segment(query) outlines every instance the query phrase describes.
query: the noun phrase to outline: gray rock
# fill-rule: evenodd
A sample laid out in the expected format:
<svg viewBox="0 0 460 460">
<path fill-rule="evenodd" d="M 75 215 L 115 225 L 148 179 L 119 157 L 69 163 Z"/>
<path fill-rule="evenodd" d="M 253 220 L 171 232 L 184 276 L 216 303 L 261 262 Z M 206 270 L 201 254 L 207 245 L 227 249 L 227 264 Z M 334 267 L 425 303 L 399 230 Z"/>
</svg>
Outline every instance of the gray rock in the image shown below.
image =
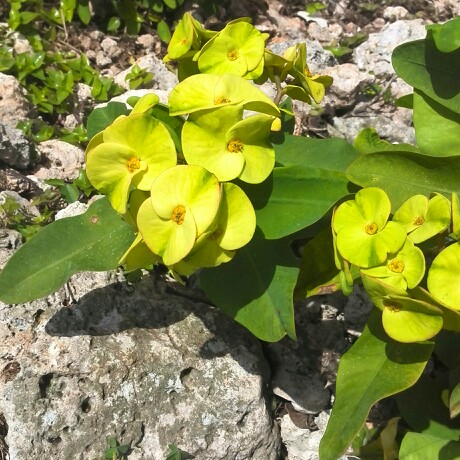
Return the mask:
<svg viewBox="0 0 460 460">
<path fill-rule="evenodd" d="M 147 54 L 136 61 L 136 63 L 140 68 L 152 73 L 153 73 L 153 78 L 149 84 L 149 88 L 170 91 L 178 84 L 178 80 L 175 74 L 169 70 L 167 68 L 164 63 L 153 54 Z M 129 84 L 125 80 L 126 75 L 131 72 L 132 66 L 115 76 L 115 83 L 129 90 Z"/>
<path fill-rule="evenodd" d="M 26 98 L 24 89 L 16 78 L 10 75 L 0 73 L 0 116 L 1 124 L 8 124 L 15 128 L 18 122 L 29 118 L 33 118 L 37 116 L 35 108 Z"/>
<path fill-rule="evenodd" d="M 392 22 L 399 20 L 405 19 L 408 16 L 409 12 L 407 9 L 402 6 L 390 6 L 386 7 L 383 13 L 383 17 L 388 20 Z"/>
<path fill-rule="evenodd" d="M 23 175 L 17 171 L 11 168 L 5 168 L 0 170 L 0 191 L 10 190 L 24 195 L 35 195 L 41 192 L 41 188 L 32 180 L 28 177 Z"/>
<path fill-rule="evenodd" d="M 55 220 L 58 220 L 64 218 L 80 215 L 86 212 L 89 206 L 89 205 L 86 204 L 78 201 L 75 202 L 68 205 L 68 206 L 61 210 L 57 212 L 55 216 Z"/>
<path fill-rule="evenodd" d="M 344 64 L 325 69 L 324 73 L 334 78 L 332 85 L 327 90 L 326 95 L 321 105 L 326 106 L 330 106 L 332 110 L 341 109 L 354 106 L 358 102 L 358 97 L 365 87 L 374 82 L 374 77 L 366 72 L 360 71 L 357 65 L 350 63 Z"/>
<path fill-rule="evenodd" d="M 292 421 L 288 415 L 283 416 L 280 421 L 281 436 L 288 452 L 288 460 L 319 460 L 319 444 L 325 432 L 329 417 L 328 410 L 318 415 L 315 419 L 317 429 L 314 431 L 297 427 Z M 348 456 L 343 456 L 338 460 L 347 460 Z"/>
<path fill-rule="evenodd" d="M 368 40 L 353 50 L 353 59 L 360 69 L 364 71 L 372 71 L 374 75 L 383 77 L 395 74 L 391 64 L 391 54 L 396 46 L 409 41 L 424 38 L 426 33 L 423 20 L 419 19 L 407 21 L 399 20 L 386 26 L 378 33 L 370 34 Z"/>
<path fill-rule="evenodd" d="M 18 169 L 26 169 L 34 165 L 38 159 L 38 155 L 34 145 L 29 141 L 21 130 L 15 128 L 10 124 L 0 124 L 0 161 L 11 167 Z"/>
<path fill-rule="evenodd" d="M 14 219 L 14 217 L 20 217 L 24 220 L 29 220 L 40 215 L 38 208 L 30 203 L 28 200 L 22 197 L 17 193 L 13 191 L 0 191 L 0 221 L 1 225 L 0 228 L 8 226 L 8 221 Z"/>
<path fill-rule="evenodd" d="M 399 110 L 393 113 L 374 115 L 367 115 L 351 117 L 333 117 L 333 125 L 327 125 L 328 131 L 331 136 L 340 137 L 345 139 L 350 142 L 354 142 L 355 138 L 362 129 L 370 127 L 374 128 L 381 137 L 391 142 L 415 144 L 415 133 L 414 128 L 407 125 L 406 118 L 394 115 L 399 112 Z"/>
<path fill-rule="evenodd" d="M 165 284 L 145 279 L 133 287 L 121 281 L 116 273 L 83 273 L 74 277 L 65 289 L 43 300 L 16 306 L 0 305 L 0 370 L 0 409 L 10 427 L 6 439 L 12 460 L 39 459 L 82 459 L 100 458 L 106 448 L 106 436 L 115 436 L 120 443 L 132 445 L 131 460 L 164 460 L 169 444 L 174 444 L 201 460 L 277 460 L 280 452 L 279 433 L 267 410 L 266 391 L 269 371 L 258 341 L 220 312 L 204 304 L 196 303 L 173 294 Z"/>
<path fill-rule="evenodd" d="M 338 63 L 333 54 L 329 51 L 324 49 L 318 41 L 315 40 L 306 42 L 307 54 L 307 63 L 312 73 L 322 73 L 326 68 L 336 66 Z M 300 42 L 297 40 L 287 40 L 281 42 L 271 43 L 268 47 L 273 53 L 281 55 L 290 47 L 295 45 Z"/>
<path fill-rule="evenodd" d="M 49 179 L 55 179 L 72 180 L 78 176 L 79 168 L 83 167 L 85 159 L 84 151 L 80 148 L 63 141 L 53 139 L 40 143 L 37 147 L 41 156 L 40 164 L 36 167 L 33 173 L 36 177 L 42 180 Z"/>
<path fill-rule="evenodd" d="M 23 239 L 22 236 L 18 231 L 11 229 L 0 228 L 0 271 L 4 267 L 7 262 L 16 249 L 20 247 Z"/>
<path fill-rule="evenodd" d="M 332 305 L 345 303 L 343 296 L 335 295 L 334 297 L 320 296 L 310 298 L 296 304 L 296 318 L 297 342 L 286 338 L 277 343 L 267 345 L 268 356 L 272 364 L 273 372 L 272 383 L 274 393 L 285 400 L 291 402 L 295 410 L 307 414 L 315 414 L 327 409 L 330 405 L 331 394 L 329 386 L 333 382 L 339 355 L 347 349 L 348 345 L 345 339 L 345 328 L 342 317 L 338 319 L 338 309 L 334 308 L 334 315 L 328 313 Z"/>
</svg>

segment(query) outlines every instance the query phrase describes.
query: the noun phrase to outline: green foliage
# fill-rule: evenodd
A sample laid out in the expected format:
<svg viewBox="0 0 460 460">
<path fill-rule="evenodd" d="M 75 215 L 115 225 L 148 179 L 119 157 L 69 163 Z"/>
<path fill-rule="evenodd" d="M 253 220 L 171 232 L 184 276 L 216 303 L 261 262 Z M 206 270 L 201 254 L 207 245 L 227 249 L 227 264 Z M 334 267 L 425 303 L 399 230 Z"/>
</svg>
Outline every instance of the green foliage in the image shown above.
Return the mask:
<svg viewBox="0 0 460 460">
<path fill-rule="evenodd" d="M 130 89 L 136 89 L 143 85 L 144 85 L 151 81 L 153 77 L 153 74 L 145 69 L 141 69 L 137 64 L 132 67 L 130 72 L 126 76 L 124 80 L 128 82 Z"/>
<path fill-rule="evenodd" d="M 122 89 L 107 77 L 101 77 L 97 71 L 91 67 L 86 56 L 82 54 L 78 55 L 74 52 L 65 53 L 47 51 L 42 48 L 47 44 L 39 40 L 39 50 L 15 54 L 11 47 L 5 46 L 0 47 L 0 72 L 15 76 L 26 90 L 26 96 L 35 107 L 49 120 L 55 120 L 59 114 L 72 112 L 75 104 L 76 83 L 82 82 L 92 87 L 92 97 L 99 101 L 104 101 L 121 93 Z M 24 121 L 20 127 L 36 141 L 42 141 L 52 137 L 54 128 L 42 120 Z M 77 135 L 76 140 L 85 138 Z"/>
<path fill-rule="evenodd" d="M 128 454 L 130 453 L 131 449 L 130 445 L 120 445 L 115 437 L 108 437 L 107 442 L 108 446 L 104 453 L 104 460 L 128 460 Z M 97 458 L 93 460 L 98 460 Z"/>
<path fill-rule="evenodd" d="M 169 451 L 165 460 L 186 460 L 194 458 L 193 456 L 184 451 L 177 447 L 173 444 L 168 445 Z"/>
<path fill-rule="evenodd" d="M 402 344 L 389 338 L 382 327 L 380 314 L 374 310 L 363 333 L 353 346 L 341 359 L 337 378 L 336 399 L 327 431 L 321 441 L 319 454 L 322 460 L 336 460 L 347 448 L 352 442 L 364 423 L 371 407 L 376 402 L 385 397 L 398 393 L 414 384 L 420 376 L 431 354 L 433 343 Z"/>
</svg>

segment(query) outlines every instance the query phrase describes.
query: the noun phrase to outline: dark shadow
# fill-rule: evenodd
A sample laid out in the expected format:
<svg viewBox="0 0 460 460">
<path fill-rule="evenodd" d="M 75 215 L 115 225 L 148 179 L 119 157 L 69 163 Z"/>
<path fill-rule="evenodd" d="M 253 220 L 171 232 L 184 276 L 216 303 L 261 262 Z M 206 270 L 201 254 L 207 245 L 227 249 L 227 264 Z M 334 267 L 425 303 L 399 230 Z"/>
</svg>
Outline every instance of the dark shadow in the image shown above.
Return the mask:
<svg viewBox="0 0 460 460">
<path fill-rule="evenodd" d="M 430 76 L 434 92 L 441 98 L 449 100 L 458 95 L 460 91 L 460 80 L 457 73 L 460 66 L 460 48 L 450 53 L 441 53 L 436 47 L 433 37 L 433 32 L 428 29 L 425 41 L 425 56 L 426 68 Z"/>
<path fill-rule="evenodd" d="M 68 337 L 85 335 L 94 336 L 105 336 L 136 328 L 157 330 L 171 326 L 182 321 L 191 314 L 197 315 L 214 337 L 205 341 L 198 353 L 202 358 L 210 359 L 230 353 L 237 362 L 250 373 L 265 373 L 266 364 L 262 363 L 260 367 L 254 366 L 254 358 L 246 359 L 244 350 L 250 350 L 255 356 L 262 355 L 259 341 L 244 328 L 209 303 L 204 303 L 205 295 L 197 289 L 189 289 L 173 282 L 167 282 L 152 275 L 144 278 L 136 284 L 118 283 L 95 289 L 81 297 L 77 303 L 59 310 L 54 314 L 45 326 L 46 333 L 53 336 Z"/>
</svg>

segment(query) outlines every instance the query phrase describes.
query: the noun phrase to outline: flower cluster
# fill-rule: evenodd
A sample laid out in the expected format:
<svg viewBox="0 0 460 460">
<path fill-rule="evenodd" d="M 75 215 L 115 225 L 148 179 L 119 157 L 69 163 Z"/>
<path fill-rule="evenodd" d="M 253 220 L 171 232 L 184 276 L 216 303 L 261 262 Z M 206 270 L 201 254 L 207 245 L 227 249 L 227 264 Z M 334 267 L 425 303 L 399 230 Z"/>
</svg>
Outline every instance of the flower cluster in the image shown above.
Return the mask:
<svg viewBox="0 0 460 460">
<path fill-rule="evenodd" d="M 189 274 L 201 267 L 212 267 L 231 260 L 236 251 L 251 240 L 256 228 L 255 212 L 249 199 L 235 181 L 257 184 L 266 180 L 275 166 L 275 153 L 270 141 L 271 131 L 279 129 L 281 123 L 279 107 L 250 81 L 270 78 L 277 83 L 278 93 L 277 102 L 286 94 L 305 100 L 320 102 L 330 81 L 329 77 L 311 76 L 307 66 L 305 45 L 289 48 L 284 55 L 278 57 L 265 49 L 266 34 L 261 33 L 245 18 L 230 22 L 219 32 L 206 30 L 187 12 L 179 23 L 170 42 L 165 61 L 177 60 L 179 83 L 171 92 L 167 106 L 160 105 L 157 95 L 149 94 L 138 100 L 129 115 L 120 117 L 93 138 L 88 146 L 86 156 L 88 178 L 96 189 L 108 196 L 113 207 L 133 225 L 137 237 L 121 260 L 128 270 L 144 267 L 160 261 L 169 267 L 173 273 Z M 280 77 L 288 82 L 280 93 Z"/>
<path fill-rule="evenodd" d="M 334 212 L 332 223 L 336 265 L 340 272 L 340 281 L 344 292 L 350 293 L 355 277 L 361 277 L 363 284 L 376 306 L 382 310 L 383 327 L 391 338 L 403 342 L 415 342 L 431 338 L 443 328 L 456 330 L 460 325 L 460 280 L 457 275 L 460 271 L 460 245 L 457 241 L 442 250 L 433 261 L 427 275 L 427 291 L 419 285 L 425 277 L 426 265 L 424 254 L 417 244 L 427 244 L 444 232 L 454 223 L 452 237 L 459 240 L 458 222 L 460 211 L 457 195 L 453 195 L 452 202 L 442 195 L 434 194 L 431 198 L 421 195 L 415 195 L 402 204 L 390 221 L 391 203 L 385 192 L 379 188 L 372 187 L 359 190 L 354 199 L 344 202 Z"/>
</svg>

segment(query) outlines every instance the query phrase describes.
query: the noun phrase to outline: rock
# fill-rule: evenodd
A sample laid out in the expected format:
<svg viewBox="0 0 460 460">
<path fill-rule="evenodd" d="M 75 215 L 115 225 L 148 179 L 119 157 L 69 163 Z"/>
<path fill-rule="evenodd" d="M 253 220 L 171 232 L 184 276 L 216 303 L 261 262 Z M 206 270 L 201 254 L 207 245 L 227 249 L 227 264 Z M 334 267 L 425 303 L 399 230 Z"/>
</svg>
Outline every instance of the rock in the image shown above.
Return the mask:
<svg viewBox="0 0 460 460">
<path fill-rule="evenodd" d="M 136 39 L 136 43 L 140 45 L 147 50 L 151 50 L 154 48 L 156 40 L 154 36 L 151 34 L 142 34 L 144 35 L 139 35 Z"/>
<path fill-rule="evenodd" d="M 29 220 L 40 215 L 38 208 L 30 203 L 28 200 L 22 197 L 18 193 L 11 191 L 0 191 L 0 222 L 2 223 L 2 227 L 7 227 L 10 220 L 15 221 L 14 217 L 20 217 L 20 220 Z"/>
<path fill-rule="evenodd" d="M 7 168 L 0 170 L 0 191 L 10 190 L 16 192 L 20 194 L 29 196 L 36 195 L 42 191 L 38 185 L 28 177 L 23 175 L 17 171 L 11 168 Z"/>
<path fill-rule="evenodd" d="M 0 124 L 0 161 L 11 167 L 19 169 L 26 169 L 34 165 L 38 159 L 38 155 L 34 144 L 29 141 L 21 130 L 15 128 L 9 124 Z"/>
<path fill-rule="evenodd" d="M 383 17 L 388 20 L 392 22 L 399 20 L 405 19 L 408 16 L 409 12 L 407 9 L 402 6 L 387 6 L 383 12 Z"/>
<path fill-rule="evenodd" d="M 441 16 L 442 18 L 449 19 L 460 15 L 460 2 L 457 0 L 433 0 L 434 7 L 437 15 Z"/>
<path fill-rule="evenodd" d="M 43 180 L 48 179 L 57 179 L 70 180 L 75 179 L 78 175 L 79 170 L 84 164 L 85 158 L 84 151 L 80 148 L 63 141 L 53 139 L 37 144 L 41 157 L 40 165 L 32 172 L 36 177 Z"/>
<path fill-rule="evenodd" d="M 68 205 L 68 206 L 61 210 L 57 212 L 55 216 L 55 220 L 58 220 L 64 218 L 80 215 L 86 212 L 89 206 L 87 204 L 77 201 Z"/>
<path fill-rule="evenodd" d="M 353 106 L 357 103 L 358 97 L 365 87 L 374 82 L 374 77 L 366 72 L 360 71 L 357 65 L 350 63 L 344 64 L 324 69 L 324 74 L 331 76 L 334 80 L 332 84 L 327 90 L 322 106 L 329 106 L 333 110 L 342 109 Z"/>
<path fill-rule="evenodd" d="M 171 91 L 178 83 L 176 75 L 166 68 L 165 64 L 152 53 L 142 57 L 135 62 L 140 68 L 152 73 L 153 73 L 153 78 L 149 84 L 152 89 L 158 89 L 167 91 Z M 131 72 L 132 66 L 115 76 L 115 83 L 129 90 L 129 84 L 125 80 L 126 75 Z"/>
<path fill-rule="evenodd" d="M 37 116 L 34 106 L 26 99 L 24 89 L 17 80 L 13 76 L 0 73 L 0 116 L 1 124 L 8 124 L 15 128 L 18 122 L 29 118 L 33 118 Z"/>
<path fill-rule="evenodd" d="M 334 56 L 331 52 L 324 49 L 318 41 L 309 41 L 306 43 L 307 53 L 307 63 L 312 74 L 318 73 L 322 73 L 326 68 L 336 66 L 338 63 Z M 299 43 L 297 40 L 284 40 L 286 41 L 274 42 L 267 47 L 276 54 L 282 55 L 288 48 Z"/>
<path fill-rule="evenodd" d="M 308 26 L 308 37 L 313 40 L 323 43 L 329 44 L 333 42 L 338 42 L 342 38 L 343 34 L 343 29 L 341 25 L 336 23 L 330 24 L 326 27 L 321 27 L 317 22 L 311 22 Z"/>
<path fill-rule="evenodd" d="M 400 111 L 400 108 L 395 113 L 352 117 L 333 117 L 333 125 L 328 125 L 328 131 L 330 135 L 343 138 L 352 143 L 355 139 L 358 133 L 364 128 L 373 127 L 381 137 L 391 142 L 415 144 L 415 132 L 413 127 L 408 126 L 402 121 L 403 117 L 398 117 L 394 115 Z"/>
<path fill-rule="evenodd" d="M 280 454 L 280 440 L 278 430 L 267 411 L 266 392 L 269 371 L 258 341 L 223 314 L 208 305 L 193 302 L 170 292 L 167 286 L 159 281 L 155 287 L 149 277 L 133 287 L 121 281 L 117 273 L 106 273 L 84 273 L 74 276 L 66 288 L 43 300 L 16 306 L 0 305 L 0 367 L 3 371 L 0 381 L 0 409 L 10 427 L 6 438 L 11 459 L 61 459 L 86 460 L 103 456 L 107 436 L 115 436 L 120 443 L 131 445 L 130 460 L 164 460 L 170 443 L 202 460 L 277 460 Z M 73 298 L 76 303 L 65 308 Z"/>
<path fill-rule="evenodd" d="M 323 412 L 315 418 L 317 429 L 313 431 L 297 427 L 292 421 L 289 415 L 284 415 L 280 420 L 280 426 L 283 443 L 286 447 L 289 460 L 318 460 L 319 444 L 325 432 L 329 417 L 328 412 Z M 343 456 L 338 460 L 346 460 L 351 457 Z"/>
<path fill-rule="evenodd" d="M 415 20 L 405 21 L 399 20 L 384 27 L 380 32 L 370 34 L 368 40 L 353 50 L 353 60 L 358 66 L 360 70 L 367 71 L 371 70 L 375 76 L 381 76 L 383 77 L 395 74 L 391 64 L 391 54 L 395 47 L 405 42 L 423 38 L 427 35 L 423 22 L 420 18 Z"/>
<path fill-rule="evenodd" d="M 18 231 L 11 229 L 0 228 L 0 270 L 2 269 L 13 253 L 22 243 L 22 235 Z"/>
<path fill-rule="evenodd" d="M 337 297 L 317 296 L 304 301 L 296 306 L 296 321 L 297 341 L 293 341 L 287 338 L 267 346 L 267 355 L 272 365 L 273 371 L 272 383 L 274 393 L 285 400 L 291 402 L 295 410 L 307 414 L 316 414 L 326 409 L 330 406 L 331 393 L 329 387 L 332 375 L 335 373 L 339 355 L 348 348 L 348 344 L 345 340 L 345 329 L 342 317 L 340 320 L 328 313 L 332 306 L 331 298 L 337 305 Z"/>
</svg>

